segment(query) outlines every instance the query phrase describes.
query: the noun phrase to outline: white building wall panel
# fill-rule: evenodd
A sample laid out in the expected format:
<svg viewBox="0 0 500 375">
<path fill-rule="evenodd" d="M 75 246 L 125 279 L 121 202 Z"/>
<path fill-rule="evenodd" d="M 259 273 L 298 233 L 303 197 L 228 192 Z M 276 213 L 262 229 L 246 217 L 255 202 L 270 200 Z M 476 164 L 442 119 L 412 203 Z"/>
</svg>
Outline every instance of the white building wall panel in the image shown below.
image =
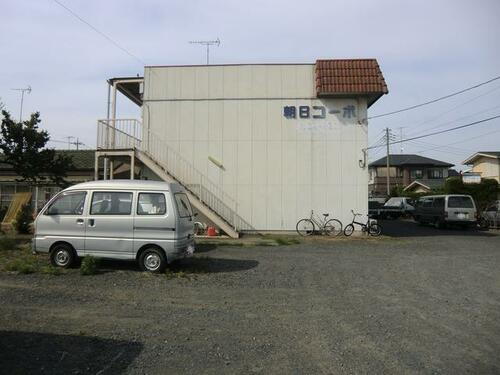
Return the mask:
<svg viewBox="0 0 500 375">
<path fill-rule="evenodd" d="M 328 212 L 345 223 L 351 220 L 350 209 L 367 213 L 367 170 L 360 167 L 359 162 L 363 157 L 362 148 L 367 146 L 366 105 L 366 100 L 353 98 L 337 99 L 315 99 L 314 64 L 302 65 L 263 65 L 176 67 L 147 68 L 145 73 L 144 114 L 145 129 L 150 128 L 150 135 L 178 153 L 234 201 L 236 213 L 258 230 L 293 230 L 298 219 L 309 216 L 311 209 L 318 213 Z M 284 118 L 283 111 L 284 106 L 308 106 L 325 106 L 326 118 Z M 222 168 L 211 162 L 209 156 L 222 164 Z M 345 113 L 348 106 L 353 106 L 355 112 Z M 313 110 L 312 114 L 319 114 L 320 110 Z"/>
</svg>

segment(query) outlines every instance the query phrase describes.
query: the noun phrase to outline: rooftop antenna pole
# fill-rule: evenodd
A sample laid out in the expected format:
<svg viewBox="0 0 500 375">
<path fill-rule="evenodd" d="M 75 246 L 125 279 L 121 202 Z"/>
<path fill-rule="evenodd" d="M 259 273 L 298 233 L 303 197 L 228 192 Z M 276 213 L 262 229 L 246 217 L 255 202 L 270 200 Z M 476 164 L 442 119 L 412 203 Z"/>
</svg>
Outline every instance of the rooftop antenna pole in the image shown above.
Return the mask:
<svg viewBox="0 0 500 375">
<path fill-rule="evenodd" d="M 21 124 L 22 120 L 22 116 L 23 108 L 24 95 L 26 91 L 29 95 L 31 93 L 31 89 L 32 90 L 30 85 L 29 84 L 27 88 L 16 88 L 10 89 L 16 91 L 21 91 L 21 95 L 20 114 L 19 121 Z"/>
<path fill-rule="evenodd" d="M 220 39 L 218 38 L 215 40 L 205 40 L 193 41 L 189 41 L 190 44 L 198 44 L 206 46 L 206 65 L 209 65 L 209 54 L 210 46 L 215 45 L 218 47 L 220 44 Z"/>
<path fill-rule="evenodd" d="M 400 130 L 400 152 L 402 155 L 404 150 L 403 141 L 403 129 L 406 127 L 401 127 L 397 128 Z"/>
</svg>

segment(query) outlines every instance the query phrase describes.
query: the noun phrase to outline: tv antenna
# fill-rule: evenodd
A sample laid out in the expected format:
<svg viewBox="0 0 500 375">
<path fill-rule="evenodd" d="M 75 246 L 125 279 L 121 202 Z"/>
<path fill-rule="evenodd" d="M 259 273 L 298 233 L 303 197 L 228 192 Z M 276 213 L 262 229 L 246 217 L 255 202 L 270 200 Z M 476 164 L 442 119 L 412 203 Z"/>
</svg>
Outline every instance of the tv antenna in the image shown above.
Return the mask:
<svg viewBox="0 0 500 375">
<path fill-rule="evenodd" d="M 207 60 L 206 64 L 209 65 L 209 54 L 210 46 L 215 45 L 218 47 L 220 45 L 220 41 L 218 37 L 216 40 L 207 40 L 193 41 L 189 41 L 190 44 L 198 44 L 206 46 L 206 56 Z"/>
<path fill-rule="evenodd" d="M 19 120 L 20 124 L 22 121 L 22 117 L 23 107 L 24 95 L 26 91 L 29 95 L 31 92 L 31 86 L 27 85 L 29 86 L 26 88 L 16 88 L 10 89 L 16 91 L 21 91 L 21 96 L 20 115 Z"/>
</svg>

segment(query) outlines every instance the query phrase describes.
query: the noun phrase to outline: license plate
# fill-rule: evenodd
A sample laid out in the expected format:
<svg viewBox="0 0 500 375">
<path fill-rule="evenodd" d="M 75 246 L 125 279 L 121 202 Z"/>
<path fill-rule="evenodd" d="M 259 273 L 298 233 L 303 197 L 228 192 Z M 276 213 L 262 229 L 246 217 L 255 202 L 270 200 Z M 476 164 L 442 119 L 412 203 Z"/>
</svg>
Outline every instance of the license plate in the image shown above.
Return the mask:
<svg viewBox="0 0 500 375">
<path fill-rule="evenodd" d="M 463 219 L 461 220 L 468 219 L 468 214 L 464 213 L 458 213 L 457 217 L 459 218 L 457 219 Z"/>
</svg>

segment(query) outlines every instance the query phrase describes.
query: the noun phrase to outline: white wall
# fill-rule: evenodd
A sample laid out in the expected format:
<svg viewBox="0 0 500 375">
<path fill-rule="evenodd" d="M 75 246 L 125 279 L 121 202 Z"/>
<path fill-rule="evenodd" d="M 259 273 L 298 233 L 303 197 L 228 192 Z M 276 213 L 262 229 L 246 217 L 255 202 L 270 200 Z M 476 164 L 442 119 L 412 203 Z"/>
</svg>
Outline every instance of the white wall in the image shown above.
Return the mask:
<svg viewBox="0 0 500 375">
<path fill-rule="evenodd" d="M 359 120 L 366 119 L 366 100 L 362 98 L 330 99 L 315 99 L 314 64 L 298 65 L 249 65 L 146 68 L 143 116 L 143 124 L 173 148 L 238 202 L 237 213 L 259 230 L 294 230 L 298 219 L 309 216 L 311 208 L 319 213 L 327 212 L 345 222 L 351 219 L 350 209 L 367 213 L 368 171 L 360 168 L 358 160 L 362 159 L 362 148 L 367 147 L 367 125 Z M 325 106 L 327 110 L 338 109 L 340 114 L 327 113 L 325 119 L 288 119 L 283 116 L 283 106 Z M 354 105 L 356 117 L 343 117 L 343 108 L 348 105 Z M 208 160 L 209 155 L 224 165 L 224 171 Z"/>
</svg>

